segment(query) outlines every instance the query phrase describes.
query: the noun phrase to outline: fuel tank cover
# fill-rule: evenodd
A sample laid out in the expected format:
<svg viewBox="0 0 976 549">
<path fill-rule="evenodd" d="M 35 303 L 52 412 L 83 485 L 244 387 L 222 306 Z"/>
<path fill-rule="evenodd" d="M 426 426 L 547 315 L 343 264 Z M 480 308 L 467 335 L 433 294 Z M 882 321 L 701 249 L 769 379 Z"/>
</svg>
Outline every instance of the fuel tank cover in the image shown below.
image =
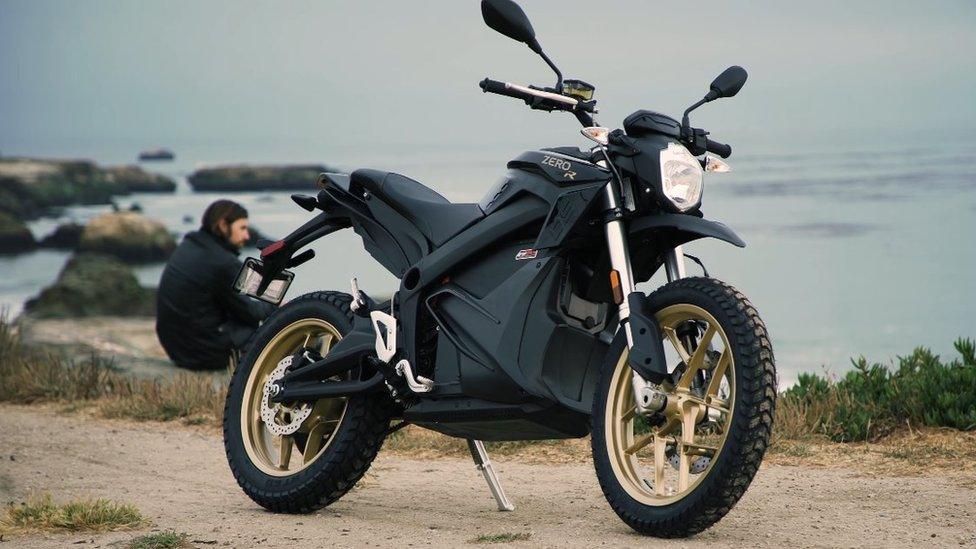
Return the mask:
<svg viewBox="0 0 976 549">
<path fill-rule="evenodd" d="M 553 151 L 527 151 L 508 163 L 507 167 L 511 169 L 519 169 L 544 175 L 548 180 L 561 185 L 570 185 L 608 180 L 611 176 L 609 171 L 589 162 Z"/>
</svg>

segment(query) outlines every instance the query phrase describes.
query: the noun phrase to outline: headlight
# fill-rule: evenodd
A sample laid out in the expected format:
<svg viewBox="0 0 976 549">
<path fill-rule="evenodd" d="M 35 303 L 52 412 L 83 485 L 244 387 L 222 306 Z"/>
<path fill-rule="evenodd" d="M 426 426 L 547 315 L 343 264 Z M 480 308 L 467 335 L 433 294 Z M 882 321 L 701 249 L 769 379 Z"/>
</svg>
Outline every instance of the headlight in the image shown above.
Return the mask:
<svg viewBox="0 0 976 549">
<path fill-rule="evenodd" d="M 699 204 L 702 192 L 703 171 L 699 162 L 684 146 L 674 143 L 669 143 L 667 148 L 660 151 L 660 158 L 662 189 L 664 195 L 678 210 L 683 212 L 693 208 Z"/>
</svg>

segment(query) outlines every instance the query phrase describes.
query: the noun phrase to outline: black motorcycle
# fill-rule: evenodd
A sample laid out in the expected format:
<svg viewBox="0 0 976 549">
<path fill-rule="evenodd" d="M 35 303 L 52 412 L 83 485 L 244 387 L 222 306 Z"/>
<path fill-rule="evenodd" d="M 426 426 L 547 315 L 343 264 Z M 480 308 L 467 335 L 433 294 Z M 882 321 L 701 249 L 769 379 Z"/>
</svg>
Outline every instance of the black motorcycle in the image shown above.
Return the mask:
<svg viewBox="0 0 976 549">
<path fill-rule="evenodd" d="M 735 95 L 747 80 L 744 69 L 732 66 L 713 81 L 709 93 L 685 111 L 682 121 L 644 109 L 627 116 L 620 131 L 596 126 L 594 87 L 580 80 L 566 80 L 543 51 L 525 14 L 512 0 L 482 0 L 483 19 L 492 29 L 530 46 L 558 75 L 553 88 L 518 85 L 486 79 L 479 84 L 484 91 L 520 99 L 534 110 L 571 112 L 595 146 L 588 150 L 565 146 L 526 152 L 508 162 L 506 175 L 476 204 L 455 204 L 418 182 L 395 173 L 360 168 L 350 175 L 322 174 L 317 196 L 292 196 L 300 207 L 318 214 L 281 241 L 260 243 L 260 259 L 248 258 L 237 281 L 238 291 L 279 304 L 294 275 L 290 270 L 315 256 L 306 246 L 335 231 L 349 227 L 360 236 L 367 252 L 401 281 L 393 297 L 378 304 L 352 282 L 352 294 L 328 291 L 306 294 L 279 308 L 254 335 L 232 378 L 224 415 L 225 452 L 239 484 L 254 501 L 275 512 L 309 512 L 338 500 L 363 476 L 387 435 L 407 423 L 465 439 L 501 510 L 514 510 L 499 484 L 481 441 L 536 440 L 591 436 L 593 460 L 605 497 L 620 517 L 638 532 L 664 537 L 689 536 L 714 524 L 738 502 L 757 471 L 770 438 L 776 395 L 774 360 L 769 337 L 757 311 L 740 292 L 716 278 L 685 276 L 684 243 L 709 236 L 742 247 L 745 243 L 725 225 L 702 218 L 701 204 L 703 172 L 727 171 L 731 149 L 689 124 L 688 112 L 709 101 Z M 634 289 L 663 266 L 669 282 L 648 295 Z"/>
</svg>

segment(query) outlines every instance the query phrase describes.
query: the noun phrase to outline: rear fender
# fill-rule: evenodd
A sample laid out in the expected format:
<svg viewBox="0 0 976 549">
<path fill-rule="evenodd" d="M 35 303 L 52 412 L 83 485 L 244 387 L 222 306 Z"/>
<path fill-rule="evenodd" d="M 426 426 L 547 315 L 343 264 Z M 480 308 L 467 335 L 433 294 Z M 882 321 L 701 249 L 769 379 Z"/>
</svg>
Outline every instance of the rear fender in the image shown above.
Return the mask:
<svg viewBox="0 0 976 549">
<path fill-rule="evenodd" d="M 262 271 L 263 279 L 257 290 L 258 295 L 262 293 L 273 279 L 285 269 L 295 267 L 313 258 L 314 250 L 297 253 L 304 247 L 321 238 L 339 230 L 352 226 L 353 217 L 364 214 L 355 211 L 355 203 L 345 200 L 349 193 L 332 179 L 327 179 L 330 184 L 315 197 L 294 195 L 293 200 L 300 206 L 311 211 L 317 209 L 322 211 L 279 241 L 270 242 L 265 240 L 257 243 L 263 265 Z M 344 178 L 348 190 L 348 176 L 337 176 L 333 174 L 322 174 L 338 178 Z"/>
</svg>

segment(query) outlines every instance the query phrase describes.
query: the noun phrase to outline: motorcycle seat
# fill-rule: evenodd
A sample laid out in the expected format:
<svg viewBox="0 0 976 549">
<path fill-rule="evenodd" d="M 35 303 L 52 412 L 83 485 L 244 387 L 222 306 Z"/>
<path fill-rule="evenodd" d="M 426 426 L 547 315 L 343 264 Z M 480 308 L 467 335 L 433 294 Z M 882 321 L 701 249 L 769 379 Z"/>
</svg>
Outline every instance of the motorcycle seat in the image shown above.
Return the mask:
<svg viewBox="0 0 976 549">
<path fill-rule="evenodd" d="M 369 169 L 358 169 L 351 174 L 351 180 L 359 185 L 389 205 L 414 225 L 436 248 L 469 226 L 484 217 L 484 213 L 478 204 L 461 203 L 457 204 L 451 202 L 435 191 L 416 181 L 399 174 Z"/>
</svg>

